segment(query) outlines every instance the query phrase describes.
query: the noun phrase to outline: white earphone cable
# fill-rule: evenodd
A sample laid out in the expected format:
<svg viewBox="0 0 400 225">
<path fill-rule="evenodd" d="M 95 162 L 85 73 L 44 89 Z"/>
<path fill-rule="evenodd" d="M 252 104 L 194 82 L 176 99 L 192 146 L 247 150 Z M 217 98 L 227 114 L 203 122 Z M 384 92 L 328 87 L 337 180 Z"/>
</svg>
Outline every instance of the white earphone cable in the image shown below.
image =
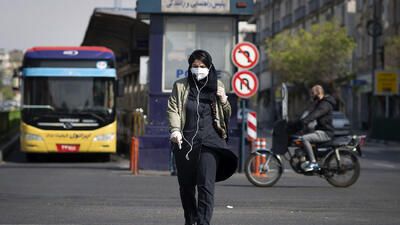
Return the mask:
<svg viewBox="0 0 400 225">
<path fill-rule="evenodd" d="M 201 90 L 205 87 L 208 81 L 208 74 L 206 77 L 206 81 L 204 85 L 199 89 L 197 85 L 196 80 L 195 82 L 193 75 L 192 77 L 194 81 L 197 91 L 198 91 L 197 96 L 197 106 L 196 108 L 197 116 L 196 131 L 194 135 L 191 139 L 191 144 L 184 136 L 182 131 L 182 136 L 185 141 L 189 144 L 190 148 L 186 155 L 185 156 L 186 159 L 189 160 L 189 154 L 193 149 L 193 143 L 194 139 L 196 136 L 199 130 L 199 122 L 200 118 L 199 109 L 199 99 Z M 210 68 L 211 70 L 211 65 Z"/>
</svg>

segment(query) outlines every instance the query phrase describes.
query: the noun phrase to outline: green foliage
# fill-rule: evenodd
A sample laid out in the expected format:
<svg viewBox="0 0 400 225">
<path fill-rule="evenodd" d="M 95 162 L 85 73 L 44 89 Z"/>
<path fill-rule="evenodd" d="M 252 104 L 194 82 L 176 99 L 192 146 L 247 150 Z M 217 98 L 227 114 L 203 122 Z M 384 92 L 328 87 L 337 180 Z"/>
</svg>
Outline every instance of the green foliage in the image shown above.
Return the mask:
<svg viewBox="0 0 400 225">
<path fill-rule="evenodd" d="M 386 38 L 385 55 L 386 63 L 385 68 L 389 70 L 396 70 L 400 69 L 400 37 L 398 36 L 394 36 Z"/>
<path fill-rule="evenodd" d="M 0 142 L 4 141 L 2 140 L 7 140 L 10 136 L 11 135 L 15 134 L 18 130 L 18 129 L 20 122 L 20 111 L 2 111 L 4 112 L 0 112 Z"/>
<path fill-rule="evenodd" d="M 289 82 L 299 86 L 308 87 L 313 84 L 318 83 L 328 86 L 336 86 L 334 81 L 345 80 L 349 73 L 346 73 L 350 60 L 351 53 L 354 49 L 356 44 L 352 38 L 347 36 L 346 28 L 340 26 L 337 21 L 333 21 L 312 25 L 310 33 L 301 28 L 296 34 L 289 32 L 284 32 L 276 36 L 272 39 L 266 39 L 267 47 L 267 51 L 270 61 L 270 68 L 278 77 L 278 82 Z"/>
<path fill-rule="evenodd" d="M 13 98 L 15 95 L 11 88 L 12 87 L 8 87 L 4 86 L 2 87 L 0 87 L 0 91 L 3 95 L 4 100 L 8 100 Z"/>
</svg>

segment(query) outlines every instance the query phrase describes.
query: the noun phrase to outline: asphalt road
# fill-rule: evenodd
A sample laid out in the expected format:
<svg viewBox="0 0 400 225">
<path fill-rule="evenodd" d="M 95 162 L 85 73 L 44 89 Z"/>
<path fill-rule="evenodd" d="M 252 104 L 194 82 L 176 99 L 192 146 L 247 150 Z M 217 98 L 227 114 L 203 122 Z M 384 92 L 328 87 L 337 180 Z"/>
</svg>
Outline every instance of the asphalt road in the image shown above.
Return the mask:
<svg viewBox="0 0 400 225">
<path fill-rule="evenodd" d="M 170 176 L 168 172 L 142 171 L 140 175 L 134 176 L 127 170 L 128 162 L 120 159 L 105 163 L 73 159 L 62 161 L 52 158 L 44 162 L 26 163 L 22 154 L 15 150 L 0 167 L 0 224 L 114 224 L 161 225 L 184 224 L 183 213 L 180 203 L 176 177 Z M 365 155 L 361 159 L 361 175 L 357 183 L 348 188 L 335 188 L 319 177 L 308 177 L 286 170 L 276 185 L 270 188 L 259 188 L 250 184 L 243 174 L 237 174 L 228 180 L 216 185 L 215 207 L 212 225 L 263 225 L 267 224 L 280 225 L 291 225 L 330 224 L 334 225 L 353 224 L 400 224 L 400 147 L 376 146 L 363 148 Z"/>
</svg>

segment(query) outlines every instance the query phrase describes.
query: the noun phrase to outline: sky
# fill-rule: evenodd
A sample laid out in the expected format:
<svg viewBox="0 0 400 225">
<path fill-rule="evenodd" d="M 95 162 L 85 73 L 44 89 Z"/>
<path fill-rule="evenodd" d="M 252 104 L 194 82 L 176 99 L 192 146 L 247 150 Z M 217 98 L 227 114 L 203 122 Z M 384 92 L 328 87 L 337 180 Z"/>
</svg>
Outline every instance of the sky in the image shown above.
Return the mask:
<svg viewBox="0 0 400 225">
<path fill-rule="evenodd" d="M 112 7 L 116 4 L 123 8 L 134 8 L 136 4 L 136 0 L 0 0 L 0 48 L 4 48 L 7 52 L 13 49 L 25 50 L 35 46 L 79 46 L 83 40 L 86 29 L 90 18 L 95 8 Z"/>
</svg>

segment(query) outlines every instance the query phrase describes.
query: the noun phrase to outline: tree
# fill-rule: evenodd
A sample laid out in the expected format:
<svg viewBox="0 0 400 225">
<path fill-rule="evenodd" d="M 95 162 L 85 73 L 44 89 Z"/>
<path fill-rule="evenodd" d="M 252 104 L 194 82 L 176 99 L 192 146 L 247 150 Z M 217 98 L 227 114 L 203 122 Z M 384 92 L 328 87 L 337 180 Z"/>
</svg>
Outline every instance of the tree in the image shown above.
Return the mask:
<svg viewBox="0 0 400 225">
<path fill-rule="evenodd" d="M 351 58 L 351 54 L 356 45 L 353 38 L 347 36 L 346 27 L 341 27 L 337 21 L 328 21 L 328 22 L 313 25 L 310 32 L 300 29 L 296 34 L 289 31 L 279 34 L 272 39 L 266 39 L 267 47 L 267 51 L 270 61 L 269 65 L 272 72 L 277 75 L 279 82 L 288 82 L 294 84 L 295 86 L 308 89 L 312 85 L 318 83 L 323 85 L 332 91 L 338 92 L 337 88 L 338 82 L 342 81 L 349 76 L 348 70 Z"/>
<path fill-rule="evenodd" d="M 385 68 L 389 70 L 399 70 L 400 68 L 400 37 L 398 36 L 391 36 L 393 37 L 388 37 L 386 40 L 385 53 L 385 59 L 386 63 Z"/>
</svg>

